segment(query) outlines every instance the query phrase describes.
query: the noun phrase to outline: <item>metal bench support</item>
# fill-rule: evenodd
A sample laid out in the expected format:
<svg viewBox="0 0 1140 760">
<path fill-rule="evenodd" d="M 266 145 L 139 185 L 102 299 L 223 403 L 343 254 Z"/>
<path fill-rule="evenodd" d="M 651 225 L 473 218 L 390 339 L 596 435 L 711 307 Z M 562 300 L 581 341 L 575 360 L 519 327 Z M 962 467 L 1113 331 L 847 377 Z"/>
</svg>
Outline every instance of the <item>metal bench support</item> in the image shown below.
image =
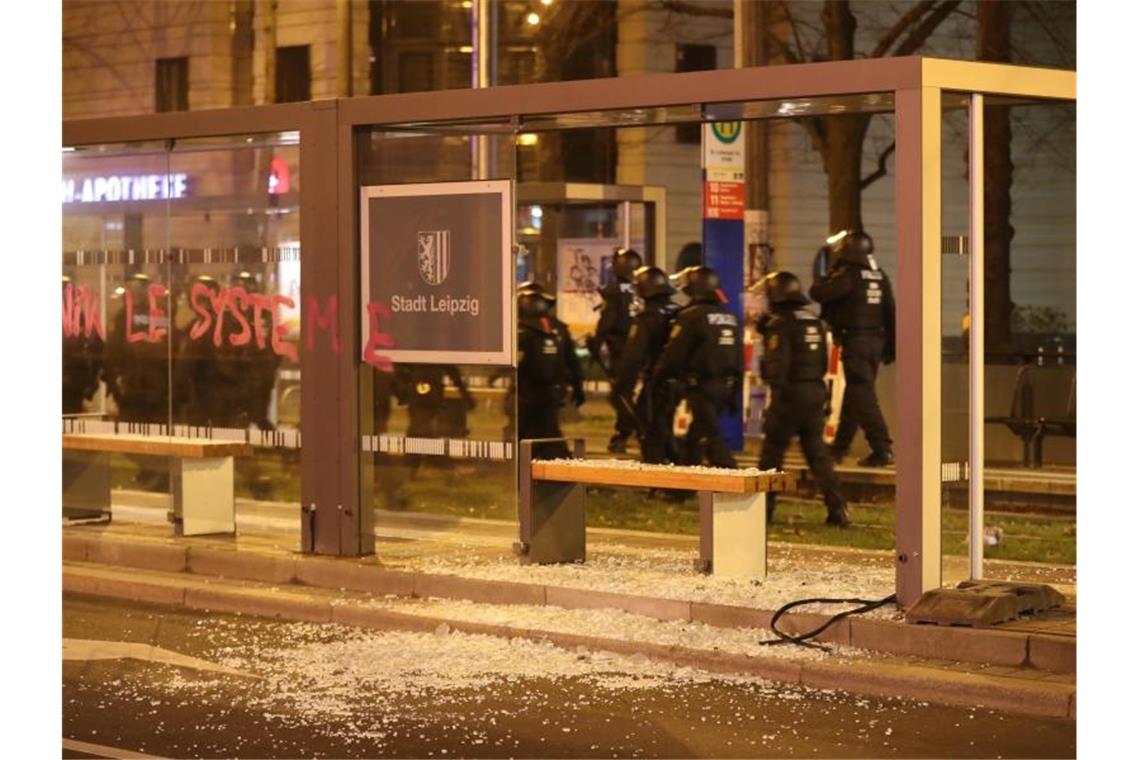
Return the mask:
<svg viewBox="0 0 1140 760">
<path fill-rule="evenodd" d="M 62 454 L 63 516 L 70 522 L 111 522 L 111 489 L 109 455 L 103 452 L 64 450 Z"/>
<path fill-rule="evenodd" d="M 585 519 L 585 486 L 577 483 L 567 483 L 534 481 L 531 476 L 531 464 L 533 460 L 533 448 L 536 443 L 550 443 L 550 439 L 520 440 L 519 455 L 519 513 L 520 535 L 516 550 L 524 564 L 544 564 L 585 561 L 586 532 Z M 573 439 L 574 458 L 585 458 L 585 439 Z"/>
<path fill-rule="evenodd" d="M 766 543 L 766 516 L 768 493 L 733 494 L 703 491 L 699 493 L 700 541 L 698 569 L 720 576 L 764 578 L 767 572 Z"/>
<path fill-rule="evenodd" d="M 225 533 L 233 534 L 236 530 L 234 495 L 234 457 L 193 459 L 173 457 L 171 461 L 171 486 L 173 502 L 173 516 L 176 535 L 185 536 Z"/>
</svg>

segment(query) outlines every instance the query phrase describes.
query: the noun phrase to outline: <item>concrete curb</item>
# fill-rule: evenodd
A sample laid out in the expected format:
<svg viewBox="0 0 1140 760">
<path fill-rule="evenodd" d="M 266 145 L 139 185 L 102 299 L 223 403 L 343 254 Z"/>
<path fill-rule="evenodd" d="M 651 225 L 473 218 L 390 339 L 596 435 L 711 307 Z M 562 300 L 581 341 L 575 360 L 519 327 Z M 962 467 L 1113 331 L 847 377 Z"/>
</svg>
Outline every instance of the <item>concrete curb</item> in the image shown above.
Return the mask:
<svg viewBox="0 0 1140 760">
<path fill-rule="evenodd" d="M 1031 715 L 1075 719 L 1075 686 L 951 671 L 921 666 L 845 660 L 807 661 L 772 659 L 735 653 L 695 649 L 589 635 L 531 629 L 407 614 L 366 606 L 365 598 L 333 597 L 330 592 L 308 591 L 294 586 L 286 590 L 259 584 L 221 582 L 174 574 L 158 577 L 78 564 L 64 564 L 63 592 L 139 601 L 308 622 L 329 622 L 364 628 L 432 632 L 442 623 L 459 632 L 548 642 L 561 648 L 573 650 L 580 648 L 646 657 L 716 673 L 744 674 L 774 681 L 875 696 L 909 698 L 965 707 L 981 707 Z"/>
<path fill-rule="evenodd" d="M 467 578 L 439 573 L 412 572 L 383 568 L 374 560 L 317 557 L 280 551 L 242 549 L 182 543 L 172 539 L 124 539 L 65 532 L 63 539 L 64 560 L 169 572 L 187 572 L 204 577 L 214 577 L 424 598 L 432 597 L 498 604 L 550 605 L 569 609 L 610 608 L 658 619 L 702 622 L 719 627 L 746 627 L 769 628 L 773 611 L 727 605 L 597 591 L 590 589 Z M 839 622 L 819 637 L 819 641 L 849 645 L 882 653 L 915 656 L 1008 667 L 1028 666 L 1063 674 L 1076 673 L 1076 637 L 998 630 L 921 626 L 864 618 L 849 618 Z M 782 629 L 796 633 L 807 631 L 825 621 L 828 616 L 803 612 L 786 614 L 781 620 Z"/>
</svg>

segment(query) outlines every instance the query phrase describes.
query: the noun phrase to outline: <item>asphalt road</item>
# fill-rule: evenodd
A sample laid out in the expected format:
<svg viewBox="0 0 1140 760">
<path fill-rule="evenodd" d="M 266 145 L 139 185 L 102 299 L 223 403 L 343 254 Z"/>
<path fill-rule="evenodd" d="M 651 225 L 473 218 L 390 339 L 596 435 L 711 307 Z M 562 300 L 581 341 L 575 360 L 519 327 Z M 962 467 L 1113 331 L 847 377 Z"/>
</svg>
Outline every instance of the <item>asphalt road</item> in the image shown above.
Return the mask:
<svg viewBox="0 0 1140 760">
<path fill-rule="evenodd" d="M 289 623 L 67 596 L 64 601 L 63 738 L 160 756 L 265 758 L 324 757 L 1075 757 L 1075 723 L 889 699 L 879 699 L 744 680 L 727 681 L 634 658 L 595 655 L 440 630 L 435 635 L 361 630 L 336 626 Z M 65 750 L 64 758 L 98 755 Z"/>
</svg>

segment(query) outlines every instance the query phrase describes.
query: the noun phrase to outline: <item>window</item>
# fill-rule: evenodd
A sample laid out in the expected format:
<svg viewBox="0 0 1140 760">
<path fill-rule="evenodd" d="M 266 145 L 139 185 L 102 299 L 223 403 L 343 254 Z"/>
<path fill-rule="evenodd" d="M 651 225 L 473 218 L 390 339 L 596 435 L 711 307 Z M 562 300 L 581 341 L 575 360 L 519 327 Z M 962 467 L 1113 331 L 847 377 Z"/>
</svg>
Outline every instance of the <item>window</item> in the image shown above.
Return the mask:
<svg viewBox="0 0 1140 760">
<path fill-rule="evenodd" d="M 307 101 L 311 99 L 310 46 L 277 47 L 276 64 L 276 93 L 275 102 L 281 103 L 290 102 Z"/>
<path fill-rule="evenodd" d="M 717 69 L 717 49 L 714 45 L 698 44 L 685 44 L 676 46 L 675 72 L 688 72 Z M 701 138 L 701 124 L 696 123 L 678 125 L 676 129 L 676 142 L 686 144 L 700 144 Z"/>
<path fill-rule="evenodd" d="M 155 112 L 183 111 L 188 110 L 189 70 L 188 57 L 158 58 L 155 63 Z"/>
</svg>

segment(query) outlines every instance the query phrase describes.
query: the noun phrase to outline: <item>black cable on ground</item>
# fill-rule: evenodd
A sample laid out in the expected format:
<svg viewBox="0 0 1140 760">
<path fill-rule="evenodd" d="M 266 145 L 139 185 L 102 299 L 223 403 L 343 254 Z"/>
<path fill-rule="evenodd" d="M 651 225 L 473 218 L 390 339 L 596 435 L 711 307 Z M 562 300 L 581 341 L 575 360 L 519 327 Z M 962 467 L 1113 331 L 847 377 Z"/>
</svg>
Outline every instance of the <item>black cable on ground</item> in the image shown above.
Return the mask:
<svg viewBox="0 0 1140 760">
<path fill-rule="evenodd" d="M 760 641 L 760 645 L 776 645 L 789 643 L 830 652 L 827 646 L 809 640 L 823 632 L 832 625 L 849 616 L 868 612 L 896 601 L 896 595 L 892 594 L 880 600 L 824 598 L 813 598 L 794 601 L 784 605 L 775 612 L 771 620 L 770 629 L 777 635 L 777 639 Z M 837 614 L 821 625 L 810 631 L 793 636 L 782 631 L 777 627 L 777 622 L 785 613 L 794 608 L 805 604 L 857 604 L 861 606 Z"/>
</svg>

